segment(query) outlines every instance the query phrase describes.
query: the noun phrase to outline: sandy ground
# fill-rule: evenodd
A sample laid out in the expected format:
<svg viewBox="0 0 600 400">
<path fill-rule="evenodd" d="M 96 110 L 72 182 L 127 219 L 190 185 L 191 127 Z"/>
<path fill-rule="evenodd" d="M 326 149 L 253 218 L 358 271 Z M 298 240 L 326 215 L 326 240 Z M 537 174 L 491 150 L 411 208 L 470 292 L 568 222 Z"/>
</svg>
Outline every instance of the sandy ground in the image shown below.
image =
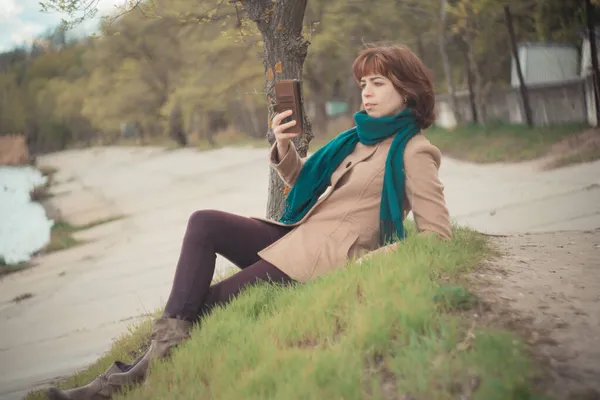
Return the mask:
<svg viewBox="0 0 600 400">
<path fill-rule="evenodd" d="M 493 242 L 502 256 L 486 264 L 472 276 L 479 289 L 479 293 L 490 308 L 488 317 L 517 331 L 535 350 L 541 362 L 546 368 L 546 376 L 542 383 L 543 387 L 557 399 L 600 399 L 600 229 L 585 231 L 568 231 L 515 235 L 494 238 Z"/>
<path fill-rule="evenodd" d="M 128 326 L 148 317 L 148 313 L 164 305 L 170 290 L 175 265 L 188 217 L 194 210 L 213 208 L 245 215 L 265 215 L 268 175 L 266 149 L 222 149 L 204 152 L 187 149 L 172 151 L 156 148 L 118 147 L 67 151 L 40 157 L 39 164 L 58 168 L 52 204 L 56 212 L 72 223 L 78 225 L 117 215 L 127 215 L 125 219 L 98 226 L 77 235 L 85 244 L 35 259 L 36 267 L 0 279 L 0 399 L 19 399 L 33 388 L 43 387 L 53 380 L 85 367 L 110 348 L 115 337 L 127 332 Z M 509 235 L 497 241 L 509 254 L 489 268 L 505 268 L 505 272 L 492 274 L 488 289 L 502 291 L 515 315 L 521 310 L 532 311 L 541 333 L 552 329 L 557 345 L 547 347 L 568 354 L 581 354 L 573 359 L 584 370 L 585 363 L 593 363 L 594 337 L 599 338 L 598 313 L 594 314 L 592 302 L 598 290 L 597 242 L 580 231 L 600 229 L 600 162 L 582 164 L 550 171 L 542 171 L 531 163 L 481 166 L 444 158 L 440 173 L 451 215 L 456 222 L 487 233 Z M 550 329 L 555 314 L 568 324 Z M 563 372 L 576 364 L 557 361 Z M 218 257 L 218 270 L 223 271 L 229 264 Z M 31 294 L 25 301 L 15 302 L 15 297 Z M 569 309 L 571 305 L 585 313 L 580 315 Z M 580 350 L 584 344 L 589 342 L 587 353 Z M 587 339 L 571 340 L 581 334 Z M 573 233 L 547 233 L 567 230 Z M 539 309 L 544 301 L 550 307 Z"/>
</svg>

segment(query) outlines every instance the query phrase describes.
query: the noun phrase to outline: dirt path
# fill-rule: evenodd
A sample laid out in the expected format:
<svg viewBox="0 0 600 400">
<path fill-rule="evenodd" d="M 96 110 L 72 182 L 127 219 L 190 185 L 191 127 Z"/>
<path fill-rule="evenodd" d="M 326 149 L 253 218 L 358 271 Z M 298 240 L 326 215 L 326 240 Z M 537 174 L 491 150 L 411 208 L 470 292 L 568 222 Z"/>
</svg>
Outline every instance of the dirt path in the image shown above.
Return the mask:
<svg viewBox="0 0 600 400">
<path fill-rule="evenodd" d="M 148 313 L 164 305 L 170 291 L 174 268 L 189 215 L 195 210 L 212 208 L 244 215 L 264 215 L 269 168 L 265 149 L 226 148 L 204 152 L 187 149 L 168 151 L 158 148 L 107 147 L 65 151 L 40 157 L 40 165 L 57 167 L 51 201 L 63 218 L 77 226 L 115 215 L 125 215 L 126 218 L 80 232 L 77 238 L 86 241 L 82 245 L 38 258 L 35 267 L 0 280 L 0 400 L 20 399 L 30 389 L 44 386 L 56 377 L 67 375 L 88 365 L 110 348 L 113 339 L 126 332 L 129 325 L 147 318 Z M 482 232 L 509 235 L 529 232 L 600 229 L 600 161 L 541 172 L 529 164 L 507 165 L 475 165 L 444 158 L 440 173 L 452 218 L 458 223 Z M 577 263 L 563 271 L 563 280 L 591 282 L 594 277 Z M 525 257 L 530 264 L 547 258 L 548 238 L 540 235 L 539 240 L 545 244 L 538 257 L 535 253 Z M 559 280 L 548 289 L 542 285 L 530 290 L 539 293 L 566 291 Z M 509 271 L 533 267 L 508 259 Z M 518 244 L 539 236 L 516 237 L 505 239 Z M 30 294 L 26 301 L 14 302 L 15 297 Z M 217 258 L 217 266 L 227 267 L 226 260 Z M 515 283 L 506 281 L 507 289 Z"/>
<path fill-rule="evenodd" d="M 492 239 L 503 255 L 488 263 L 473 275 L 478 287 L 479 293 L 490 307 L 488 318 L 514 329 L 531 344 L 547 369 L 548 375 L 541 385 L 557 399 L 600 399 L 600 229 L 586 231 L 555 232 L 511 235 Z"/>
</svg>

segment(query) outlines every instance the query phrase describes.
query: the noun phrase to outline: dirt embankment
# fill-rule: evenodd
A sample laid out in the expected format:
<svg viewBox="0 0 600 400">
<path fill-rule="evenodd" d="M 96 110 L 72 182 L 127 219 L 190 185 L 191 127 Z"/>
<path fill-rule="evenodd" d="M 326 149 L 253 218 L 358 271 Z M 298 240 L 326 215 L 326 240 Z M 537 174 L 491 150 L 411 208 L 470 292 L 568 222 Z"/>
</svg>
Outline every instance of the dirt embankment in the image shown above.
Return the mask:
<svg viewBox="0 0 600 400">
<path fill-rule="evenodd" d="M 526 339 L 546 369 L 547 375 L 541 385 L 551 396 L 560 399 L 600 399 L 600 228 L 592 231 L 582 231 L 524 234 L 493 238 L 494 242 L 503 255 L 488 263 L 472 275 L 479 293 L 488 308 L 486 314 L 489 323 L 499 323 L 510 326 Z"/>
</svg>

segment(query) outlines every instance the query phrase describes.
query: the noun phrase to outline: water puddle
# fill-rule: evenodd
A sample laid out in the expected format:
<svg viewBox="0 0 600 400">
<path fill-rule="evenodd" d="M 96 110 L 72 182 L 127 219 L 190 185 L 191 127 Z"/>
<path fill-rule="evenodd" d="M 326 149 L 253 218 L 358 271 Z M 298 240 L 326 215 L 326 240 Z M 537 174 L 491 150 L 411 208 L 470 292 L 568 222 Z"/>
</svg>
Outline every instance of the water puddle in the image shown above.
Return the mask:
<svg viewBox="0 0 600 400">
<path fill-rule="evenodd" d="M 46 217 L 46 212 L 41 204 L 31 201 L 30 194 L 34 188 L 45 184 L 47 179 L 39 170 L 31 166 L 21 167 L 0 166 L 0 261 L 8 265 L 12 265 L 28 261 L 34 253 L 42 249 L 50 241 L 50 232 L 54 222 Z"/>
</svg>

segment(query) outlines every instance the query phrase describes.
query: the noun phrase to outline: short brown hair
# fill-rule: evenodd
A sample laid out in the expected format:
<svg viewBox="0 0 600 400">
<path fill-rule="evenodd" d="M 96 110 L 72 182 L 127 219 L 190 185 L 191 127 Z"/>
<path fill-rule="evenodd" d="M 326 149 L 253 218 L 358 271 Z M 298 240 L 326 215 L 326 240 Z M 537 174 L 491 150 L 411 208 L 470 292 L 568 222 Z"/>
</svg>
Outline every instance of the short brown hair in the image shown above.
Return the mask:
<svg viewBox="0 0 600 400">
<path fill-rule="evenodd" d="M 435 98 L 432 73 L 416 55 L 405 46 L 401 45 L 380 46 L 368 45 L 358 56 L 352 65 L 352 69 L 356 82 L 360 83 L 361 78 L 368 75 L 377 74 L 384 76 L 390 80 L 396 89 L 407 101 L 407 106 L 412 109 L 422 130 L 428 127 L 436 120 L 435 107 Z"/>
</svg>

